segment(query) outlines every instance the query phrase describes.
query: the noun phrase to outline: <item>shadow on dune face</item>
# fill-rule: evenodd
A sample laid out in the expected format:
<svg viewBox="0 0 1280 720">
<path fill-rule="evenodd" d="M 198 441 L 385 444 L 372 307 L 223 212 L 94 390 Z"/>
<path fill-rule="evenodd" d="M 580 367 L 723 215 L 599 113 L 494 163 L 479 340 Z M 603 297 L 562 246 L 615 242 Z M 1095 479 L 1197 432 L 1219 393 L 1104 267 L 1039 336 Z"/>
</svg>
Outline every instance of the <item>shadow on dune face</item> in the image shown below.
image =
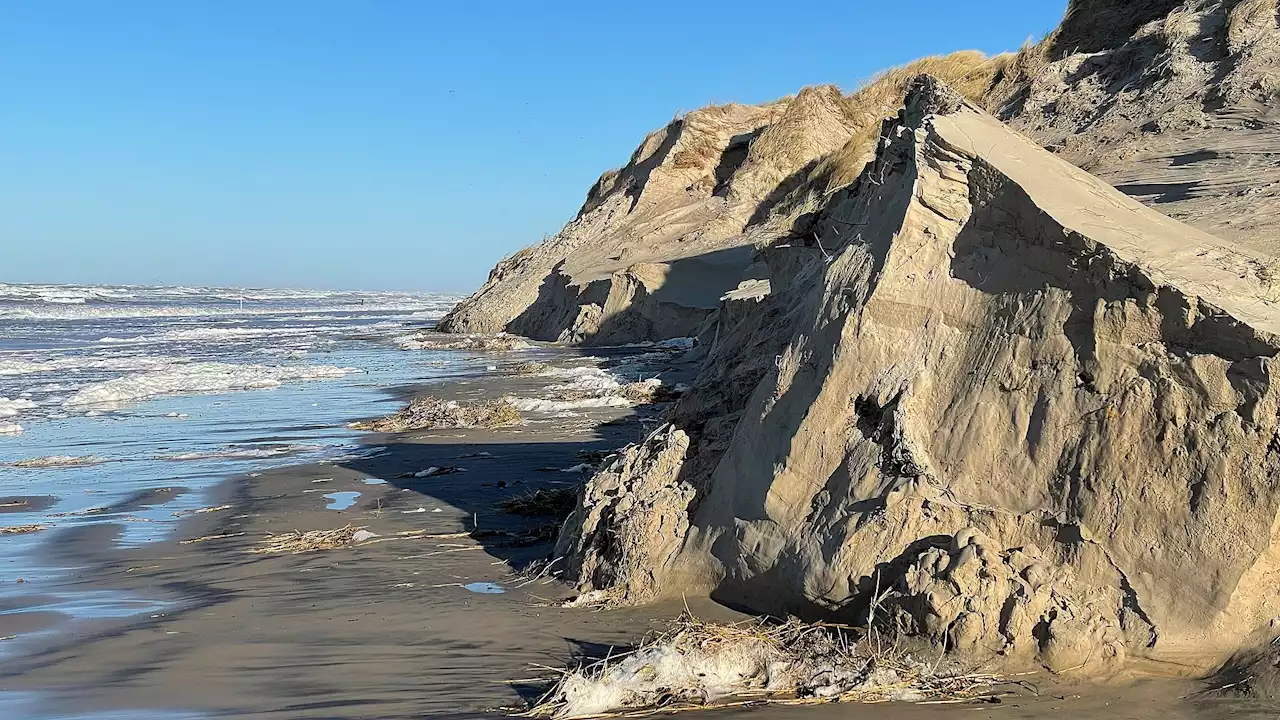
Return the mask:
<svg viewBox="0 0 1280 720">
<path fill-rule="evenodd" d="M 499 508 L 502 501 L 544 489 L 574 488 L 586 480 L 589 474 L 575 468 L 586 462 L 579 453 L 611 451 L 630 441 L 631 435 L 640 432 L 635 425 L 606 428 L 610 433 L 588 442 L 551 442 L 505 443 L 475 442 L 451 444 L 390 443 L 383 454 L 344 463 L 342 467 L 373 477 L 385 479 L 388 486 L 400 491 L 381 502 L 385 511 L 411 513 L 428 504 L 444 504 L 470 518 L 462 524 L 493 558 L 504 561 L 518 573 L 531 563 L 548 557 L 562 518 L 551 516 L 525 516 L 506 513 Z M 464 471 L 419 478 L 403 476 L 433 468 L 460 468 Z M 536 531 L 550 532 L 549 540 L 534 541 L 530 534 Z M 359 507 L 369 511 L 370 500 L 365 500 Z"/>
</svg>

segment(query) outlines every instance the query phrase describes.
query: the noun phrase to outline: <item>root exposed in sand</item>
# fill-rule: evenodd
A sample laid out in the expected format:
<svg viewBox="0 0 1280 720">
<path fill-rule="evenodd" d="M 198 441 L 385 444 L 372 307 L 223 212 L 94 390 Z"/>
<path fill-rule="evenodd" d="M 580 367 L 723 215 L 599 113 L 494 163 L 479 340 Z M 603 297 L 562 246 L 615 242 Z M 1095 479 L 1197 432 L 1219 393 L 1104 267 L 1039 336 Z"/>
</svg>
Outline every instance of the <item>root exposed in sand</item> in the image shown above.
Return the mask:
<svg viewBox="0 0 1280 720">
<path fill-rule="evenodd" d="M 353 423 L 352 428 L 380 432 L 403 432 L 415 430 L 450 428 L 491 428 L 508 427 L 522 424 L 523 420 L 516 408 L 505 399 L 470 403 L 443 400 L 432 396 L 421 396 L 415 398 L 402 410 L 392 415 L 376 420 Z"/>
<path fill-rule="evenodd" d="M 711 709 L 748 703 L 809 704 L 832 702 L 958 702 L 993 697 L 993 686 L 1002 680 L 994 675 L 953 673 L 872 641 L 855 639 L 853 630 L 842 626 L 804 624 L 796 621 L 773 625 L 760 622 L 730 625 L 703 622 L 686 615 L 677 620 L 671 629 L 642 643 L 636 650 L 564 673 L 540 701 L 519 716 L 552 719 L 631 717 L 699 708 Z"/>
</svg>

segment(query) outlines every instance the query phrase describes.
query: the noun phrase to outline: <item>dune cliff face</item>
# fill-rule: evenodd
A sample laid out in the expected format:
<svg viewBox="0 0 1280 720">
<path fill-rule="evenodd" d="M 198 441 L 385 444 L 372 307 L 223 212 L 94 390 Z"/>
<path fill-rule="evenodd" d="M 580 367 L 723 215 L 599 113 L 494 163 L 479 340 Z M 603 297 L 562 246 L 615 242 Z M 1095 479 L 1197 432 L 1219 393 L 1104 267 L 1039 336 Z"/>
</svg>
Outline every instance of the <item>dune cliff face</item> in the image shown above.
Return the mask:
<svg viewBox="0 0 1280 720">
<path fill-rule="evenodd" d="M 1280 37 L 1275 0 L 1074 0 L 1061 26 L 1043 42 L 1012 57 L 982 103 L 992 112 L 1044 146 L 1159 211 L 1221 237 L 1235 240 L 1272 255 L 1280 253 L 1275 238 L 1280 202 L 1280 118 L 1275 97 L 1280 90 Z"/>
<path fill-rule="evenodd" d="M 847 98 L 822 88 L 764 108 L 715 109 L 747 124 L 721 127 L 707 163 L 675 162 L 690 124 L 674 124 L 648 140 L 626 169 L 602 177 L 579 217 L 560 235 L 501 264 L 487 285 L 448 319 L 447 329 L 503 330 L 585 343 L 697 334 L 705 356 L 694 388 L 668 414 L 669 423 L 591 478 L 556 547 L 566 576 L 619 602 L 637 603 L 697 590 L 760 611 L 874 624 L 915 635 L 972 658 L 1042 663 L 1054 669 L 1105 673 L 1133 655 L 1208 666 L 1280 618 L 1280 402 L 1273 370 L 1280 347 L 1280 276 L 1273 247 L 1280 168 L 1270 148 L 1279 34 L 1276 0 L 1077 2 L 1045 42 L 999 58 L 932 59 L 928 76 L 901 70 Z M 694 304 L 688 285 L 711 291 Z"/>
<path fill-rule="evenodd" d="M 437 328 L 444 332 L 511 332 L 542 340 L 600 344 L 687 337 L 707 331 L 723 296 L 746 278 L 763 279 L 754 265 L 754 246 L 786 233 L 806 206 L 794 191 L 853 179 L 869 157 L 878 123 L 901 103 L 901 89 L 884 97 L 845 97 L 834 86 L 818 86 L 763 106 L 727 105 L 693 111 L 646 138 L 623 169 L 608 172 L 594 185 L 577 217 L 553 237 L 499 262 L 482 288 L 442 320 Z M 959 79 L 987 63 L 978 53 L 959 53 L 916 63 L 949 79 Z M 810 178 L 825 159 L 823 182 Z M 893 81 L 900 86 L 909 77 L 900 73 Z"/>
<path fill-rule="evenodd" d="M 923 76 L 899 121 L 887 124 L 879 155 L 855 186 L 834 199 L 817 220 L 821 238 L 858 227 L 854 237 L 810 262 L 800 289 L 765 319 L 740 318 L 708 360 L 777 342 L 763 375 L 746 396 L 723 377 L 699 385 L 666 427 L 587 483 L 583 505 L 568 523 L 559 548 L 584 585 L 632 603 L 697 589 L 766 612 L 866 622 L 872 595 L 877 597 L 879 621 L 970 655 L 1036 660 L 1056 669 L 1103 670 L 1133 656 L 1221 655 L 1280 613 L 1280 446 L 1274 357 L 1280 350 L 1280 311 L 1261 299 L 1271 290 L 1251 251 L 1160 215 L 1038 147 L 933 80 Z M 707 430 L 728 416 L 732 430 Z M 715 407 L 732 411 L 708 420 Z"/>
<path fill-rule="evenodd" d="M 694 111 L 647 137 L 624 168 L 604 174 L 591 190 L 578 216 L 556 235 L 499 263 L 484 286 L 439 324 L 444 332 L 511 332 L 539 339 L 598 344 L 685 336 L 708 330 L 721 297 L 742 281 L 768 278 L 752 250 L 788 234 L 812 237 L 805 219 L 855 178 L 872 155 L 880 120 L 897 112 L 908 78 L 926 72 L 949 83 L 969 99 L 1055 153 L 1168 216 L 1271 255 L 1280 254 L 1273 231 L 1280 219 L 1280 114 L 1273 99 L 1280 88 L 1280 41 L 1275 0 L 1073 0 L 1060 27 L 1043 41 L 1018 52 L 987 59 L 974 52 L 925 59 L 890 73 L 847 97 L 830 86 L 807 88 L 796 96 L 761 106 L 726 105 Z"/>
</svg>

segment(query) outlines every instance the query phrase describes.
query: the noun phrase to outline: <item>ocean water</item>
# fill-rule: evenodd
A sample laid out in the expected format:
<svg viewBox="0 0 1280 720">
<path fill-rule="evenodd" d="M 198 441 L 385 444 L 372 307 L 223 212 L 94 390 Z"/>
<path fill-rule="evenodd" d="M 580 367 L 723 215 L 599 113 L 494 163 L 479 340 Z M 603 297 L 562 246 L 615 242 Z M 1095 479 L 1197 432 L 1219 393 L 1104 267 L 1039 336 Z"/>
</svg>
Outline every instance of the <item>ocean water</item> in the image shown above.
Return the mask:
<svg viewBox="0 0 1280 720">
<path fill-rule="evenodd" d="M 358 452 L 358 433 L 345 427 L 350 420 L 391 412 L 399 405 L 388 388 L 467 371 L 486 360 L 474 355 L 401 350 L 404 337 L 431 326 L 460 298 L 432 293 L 347 292 L 166 287 L 22 285 L 0 284 L 0 507 L 0 526 L 43 525 L 49 529 L 34 533 L 0 535 L 0 598 L 36 584 L 57 582 L 58 569 L 39 565 L 38 546 L 61 527 L 97 523 L 116 523 L 121 544 L 146 543 L 165 537 L 185 514 L 207 505 L 207 489 L 228 477 L 264 467 L 337 458 Z M 62 598 L 58 611 L 81 616 L 108 616 L 127 611 L 137 599 Z"/>
</svg>

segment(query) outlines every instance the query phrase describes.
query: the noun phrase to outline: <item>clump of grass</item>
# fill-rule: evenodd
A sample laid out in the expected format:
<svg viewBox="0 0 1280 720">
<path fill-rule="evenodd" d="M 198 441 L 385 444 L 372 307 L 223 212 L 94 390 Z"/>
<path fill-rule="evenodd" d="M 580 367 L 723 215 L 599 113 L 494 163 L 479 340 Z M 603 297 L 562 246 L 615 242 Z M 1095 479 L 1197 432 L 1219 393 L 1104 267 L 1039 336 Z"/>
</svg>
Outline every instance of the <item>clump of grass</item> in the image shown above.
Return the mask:
<svg viewBox="0 0 1280 720">
<path fill-rule="evenodd" d="M 39 524 L 24 524 L 26 525 L 8 526 L 0 527 L 0 535 L 26 534 L 41 531 L 49 528 L 49 525 Z"/>
<path fill-rule="evenodd" d="M 522 425 L 523 420 L 516 408 L 504 399 L 464 403 L 456 401 L 448 401 L 432 396 L 420 396 L 415 398 L 402 410 L 394 414 L 380 419 L 355 423 L 350 426 L 356 429 L 383 432 L 403 432 L 415 430 L 450 428 L 495 428 Z"/>
<path fill-rule="evenodd" d="M 661 402 L 667 402 L 678 398 L 680 394 L 671 386 L 665 384 L 658 380 L 654 379 L 627 384 L 622 387 L 619 394 L 631 402 L 638 404 L 649 404 Z"/>
<path fill-rule="evenodd" d="M 267 535 L 260 547 L 249 550 L 254 554 L 301 553 L 350 547 L 355 543 L 355 535 L 362 529 L 349 524 L 340 528 L 302 532 L 294 530 L 287 533 Z"/>
<path fill-rule="evenodd" d="M 499 503 L 500 509 L 507 513 L 528 516 L 565 518 L 573 511 L 577 504 L 578 486 L 571 487 L 541 488 L 526 494 L 507 498 Z"/>
<path fill-rule="evenodd" d="M 520 716 L 551 719 L 635 717 L 693 709 L 713 709 L 763 703 L 797 705 L 837 702 L 932 701 L 962 701 L 993 697 L 992 686 L 1001 680 L 993 675 L 939 671 L 937 665 L 916 660 L 910 655 L 857 635 L 854 629 L 841 626 L 798 622 L 722 624 L 704 622 L 685 614 L 665 632 L 648 638 L 633 650 L 574 670 L 566 670 L 543 697 Z"/>
<path fill-rule="evenodd" d="M 963 51 L 947 55 L 926 57 L 879 73 L 846 98 L 846 103 L 851 109 L 853 128 L 850 139 L 839 149 L 821 160 L 810 174 L 810 180 L 817 183 L 824 193 L 849 184 L 859 176 L 867 163 L 874 155 L 882 121 L 896 112 L 902 105 L 912 80 L 920 74 L 930 74 L 944 81 L 966 98 L 977 101 L 987 90 L 1000 65 L 977 51 Z"/>
</svg>

